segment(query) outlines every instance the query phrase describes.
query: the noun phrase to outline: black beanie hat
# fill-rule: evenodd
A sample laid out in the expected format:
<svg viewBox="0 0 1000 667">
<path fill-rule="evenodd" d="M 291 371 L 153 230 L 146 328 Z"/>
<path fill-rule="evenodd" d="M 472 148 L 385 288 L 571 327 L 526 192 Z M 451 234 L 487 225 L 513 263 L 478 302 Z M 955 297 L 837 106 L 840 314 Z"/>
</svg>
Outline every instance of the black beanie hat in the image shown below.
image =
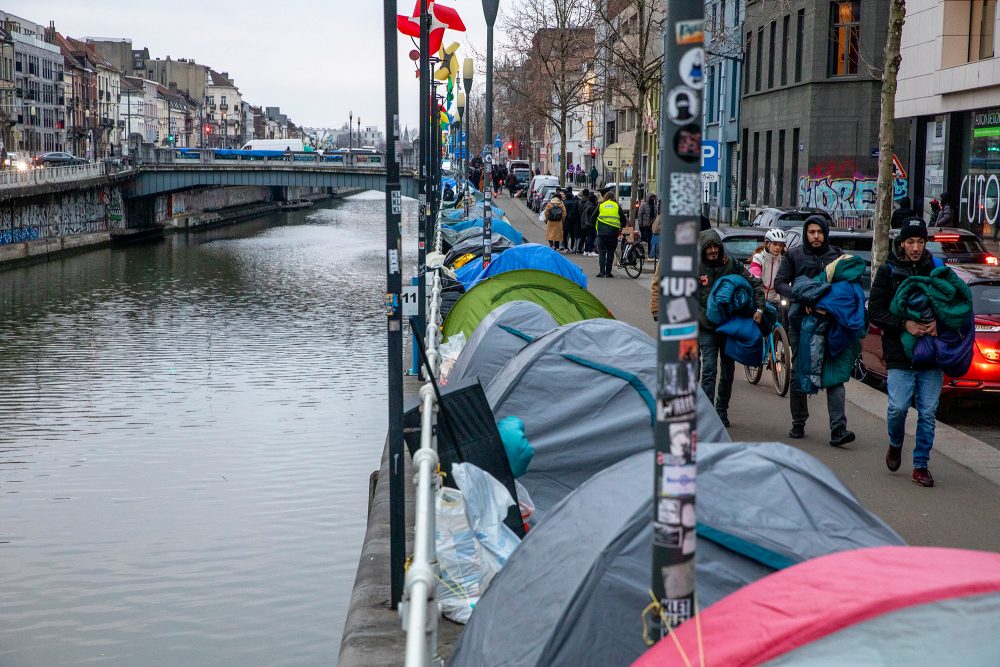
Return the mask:
<svg viewBox="0 0 1000 667">
<path fill-rule="evenodd" d="M 922 220 L 914 217 L 904 221 L 900 229 L 899 238 L 900 242 L 910 238 L 917 237 L 925 240 L 929 237 L 926 226 Z"/>
</svg>

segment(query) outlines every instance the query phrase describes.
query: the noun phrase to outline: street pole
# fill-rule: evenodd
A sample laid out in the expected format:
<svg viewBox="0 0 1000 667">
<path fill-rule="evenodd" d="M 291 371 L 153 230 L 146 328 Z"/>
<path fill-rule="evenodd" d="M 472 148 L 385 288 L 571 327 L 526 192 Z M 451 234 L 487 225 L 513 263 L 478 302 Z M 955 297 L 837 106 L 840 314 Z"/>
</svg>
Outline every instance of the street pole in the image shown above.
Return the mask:
<svg viewBox="0 0 1000 667">
<path fill-rule="evenodd" d="M 485 123 L 486 127 L 485 136 L 487 153 L 484 168 L 484 183 L 483 268 L 489 267 L 491 261 L 492 194 L 493 188 L 492 173 L 493 165 L 493 33 L 500 0 L 481 0 L 487 25 L 486 82 L 486 104 Z"/>
<path fill-rule="evenodd" d="M 473 60 L 467 57 L 463 61 L 462 73 L 465 95 L 466 109 L 470 116 L 469 121 L 465 123 L 466 127 L 464 131 L 466 137 L 464 154 L 465 156 L 464 164 L 465 172 L 465 192 L 463 195 L 463 219 L 468 219 L 469 215 L 468 193 L 469 185 L 468 175 L 470 164 L 470 148 L 472 117 L 471 108 L 472 102 L 471 89 L 474 72 Z"/>
<path fill-rule="evenodd" d="M 699 99 L 703 82 L 686 85 L 679 68 L 684 56 L 702 48 L 702 37 L 692 40 L 691 34 L 701 35 L 705 10 L 701 0 L 666 0 L 668 23 L 663 33 L 664 58 L 661 79 L 659 190 L 661 201 L 670 203 L 661 210 L 663 223 L 658 316 L 657 410 L 654 473 L 652 591 L 660 610 L 654 619 L 674 628 L 695 615 L 695 491 L 699 360 L 698 341 L 698 245 L 701 192 L 700 173 L 702 126 L 684 120 L 676 102 L 679 96 Z"/>
<path fill-rule="evenodd" d="M 402 598 L 404 586 L 405 536 L 405 507 L 403 459 L 403 359 L 401 294 L 402 290 L 401 259 L 401 217 L 400 168 L 397 146 L 399 133 L 396 16 L 396 0 L 384 0 L 384 20 L 386 108 L 386 285 L 388 380 L 389 395 L 388 400 L 390 475 L 389 481 L 391 606 L 395 609 Z"/>
<path fill-rule="evenodd" d="M 428 125 L 430 99 L 429 30 L 430 19 L 427 0 L 420 0 L 420 46 L 419 69 L 419 151 L 420 155 L 418 233 L 418 332 L 423 333 L 426 329 L 426 231 L 428 222 L 429 182 L 429 155 L 431 148 L 431 138 Z"/>
</svg>

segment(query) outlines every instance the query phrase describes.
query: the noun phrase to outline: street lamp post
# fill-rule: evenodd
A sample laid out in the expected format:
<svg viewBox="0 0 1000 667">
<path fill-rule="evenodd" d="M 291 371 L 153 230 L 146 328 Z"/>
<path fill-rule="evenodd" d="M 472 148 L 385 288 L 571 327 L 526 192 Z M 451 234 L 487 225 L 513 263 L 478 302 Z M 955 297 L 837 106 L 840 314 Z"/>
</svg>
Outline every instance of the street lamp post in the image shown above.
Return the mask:
<svg viewBox="0 0 1000 667">
<path fill-rule="evenodd" d="M 457 194 L 463 198 L 463 205 L 465 200 L 464 192 L 467 176 L 464 165 L 465 155 L 463 145 L 464 119 L 464 115 L 466 104 L 466 94 L 462 91 L 458 91 L 456 103 L 459 117 L 459 121 L 457 125 L 457 145 L 458 151 L 456 172 L 457 172 L 459 180 L 456 188 Z"/>
<path fill-rule="evenodd" d="M 474 66 L 472 58 L 467 57 L 463 61 L 462 73 L 466 104 L 471 104 L 471 90 L 474 73 Z M 469 182 L 466 174 L 466 178 L 465 183 L 466 187 L 466 191 L 463 195 L 464 217 L 466 220 L 469 216 L 468 189 Z M 466 172 L 468 171 L 469 161 L 468 139 L 470 135 L 468 126 L 465 131 L 466 137 L 466 165 L 465 163 Z M 471 114 L 470 121 L 468 125 L 471 126 Z"/>
<path fill-rule="evenodd" d="M 353 147 L 353 111 L 349 111 L 349 128 L 348 126 L 349 134 L 349 154 Z"/>
<path fill-rule="evenodd" d="M 418 222 L 418 264 L 417 268 L 418 282 L 418 332 L 426 332 L 426 248 L 429 211 L 430 171 L 428 166 L 430 161 L 431 141 L 429 118 L 430 96 L 430 20 L 428 0 L 419 0 L 420 35 L 419 40 L 419 145 L 420 164 L 418 176 L 420 184 Z"/>
<path fill-rule="evenodd" d="M 483 268 L 489 267 L 491 261 L 491 228 L 492 210 L 491 201 L 493 189 L 492 177 L 493 159 L 493 31 L 500 0 L 482 0 L 485 19 L 487 24 L 486 89 L 485 139 L 487 144 L 487 158 L 484 167 L 484 207 Z"/>
</svg>

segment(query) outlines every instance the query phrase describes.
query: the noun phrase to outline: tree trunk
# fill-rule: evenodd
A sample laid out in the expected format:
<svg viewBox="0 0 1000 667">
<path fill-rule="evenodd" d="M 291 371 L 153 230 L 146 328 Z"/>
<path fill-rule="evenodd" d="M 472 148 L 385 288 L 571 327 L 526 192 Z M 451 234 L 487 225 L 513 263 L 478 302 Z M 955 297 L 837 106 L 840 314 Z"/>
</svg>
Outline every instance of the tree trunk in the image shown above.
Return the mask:
<svg viewBox="0 0 1000 667">
<path fill-rule="evenodd" d="M 636 204 L 642 205 L 638 198 L 638 187 L 641 164 L 641 158 L 644 138 L 645 134 L 643 122 L 643 111 L 645 107 L 647 94 L 645 90 L 640 90 L 638 96 L 639 103 L 638 116 L 634 138 L 632 154 L 632 164 L 630 184 L 631 190 L 631 204 L 629 214 L 629 224 L 635 229 L 638 208 Z"/>
<path fill-rule="evenodd" d="M 894 192 L 893 162 L 894 146 L 894 115 L 898 73 L 901 60 L 900 52 L 901 34 L 905 18 L 905 0 L 890 0 L 890 10 L 887 39 L 884 54 L 884 61 L 881 92 L 881 108 L 879 134 L 879 162 L 872 260 L 872 274 L 873 280 L 877 270 L 885 260 L 889 250 L 889 232 Z"/>
<path fill-rule="evenodd" d="M 562 183 L 566 175 L 567 166 L 566 162 L 567 154 L 567 138 L 566 134 L 567 128 L 567 114 L 564 109 L 560 114 L 560 124 L 559 128 L 560 138 L 560 158 L 557 165 L 557 169 L 561 171 L 556 173 L 560 183 Z"/>
</svg>

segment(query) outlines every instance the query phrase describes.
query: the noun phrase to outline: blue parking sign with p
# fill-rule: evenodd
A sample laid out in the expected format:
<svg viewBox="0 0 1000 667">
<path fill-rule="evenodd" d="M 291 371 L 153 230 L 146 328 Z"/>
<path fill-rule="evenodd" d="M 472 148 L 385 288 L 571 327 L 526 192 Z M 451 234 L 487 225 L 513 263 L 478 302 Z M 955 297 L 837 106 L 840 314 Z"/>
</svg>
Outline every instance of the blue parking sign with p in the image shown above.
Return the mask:
<svg viewBox="0 0 1000 667">
<path fill-rule="evenodd" d="M 702 139 L 702 159 L 701 172 L 719 172 L 718 140 L 706 140 Z"/>
</svg>

